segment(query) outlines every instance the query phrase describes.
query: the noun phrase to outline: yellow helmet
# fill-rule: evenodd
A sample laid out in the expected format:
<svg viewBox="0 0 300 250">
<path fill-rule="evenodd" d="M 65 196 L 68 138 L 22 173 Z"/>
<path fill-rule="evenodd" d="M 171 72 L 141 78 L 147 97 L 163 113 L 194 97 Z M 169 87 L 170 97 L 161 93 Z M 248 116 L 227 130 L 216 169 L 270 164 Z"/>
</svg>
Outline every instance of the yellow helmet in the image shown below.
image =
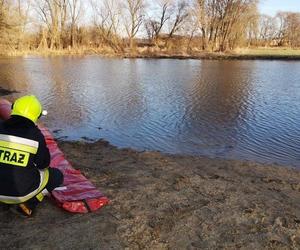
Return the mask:
<svg viewBox="0 0 300 250">
<path fill-rule="evenodd" d="M 27 95 L 29 96 L 24 96 L 17 99 L 14 103 L 12 107 L 12 111 L 11 115 L 16 115 L 24 117 L 36 123 L 39 117 L 41 116 L 42 112 L 42 107 L 38 99 L 33 95 Z"/>
</svg>

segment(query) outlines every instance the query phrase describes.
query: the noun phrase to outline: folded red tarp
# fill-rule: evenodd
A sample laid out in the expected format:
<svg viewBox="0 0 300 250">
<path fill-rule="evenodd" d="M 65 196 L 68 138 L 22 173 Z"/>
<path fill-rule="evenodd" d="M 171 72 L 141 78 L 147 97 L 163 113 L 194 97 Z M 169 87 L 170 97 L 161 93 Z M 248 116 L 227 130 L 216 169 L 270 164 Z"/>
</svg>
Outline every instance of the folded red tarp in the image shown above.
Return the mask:
<svg viewBox="0 0 300 250">
<path fill-rule="evenodd" d="M 50 167 L 60 169 L 64 175 L 64 182 L 63 187 L 53 191 L 52 195 L 59 206 L 70 212 L 77 213 L 87 213 L 91 211 L 95 211 L 99 209 L 105 205 L 109 202 L 108 198 L 103 195 L 87 178 L 82 175 L 80 171 L 74 169 L 69 162 L 65 159 L 64 155 L 58 146 L 48 129 L 41 125 L 39 127 L 45 137 L 47 145 L 50 151 L 51 159 Z M 10 117 L 11 109 L 11 103 L 4 99 L 0 99 L 0 118 L 5 120 Z"/>
</svg>

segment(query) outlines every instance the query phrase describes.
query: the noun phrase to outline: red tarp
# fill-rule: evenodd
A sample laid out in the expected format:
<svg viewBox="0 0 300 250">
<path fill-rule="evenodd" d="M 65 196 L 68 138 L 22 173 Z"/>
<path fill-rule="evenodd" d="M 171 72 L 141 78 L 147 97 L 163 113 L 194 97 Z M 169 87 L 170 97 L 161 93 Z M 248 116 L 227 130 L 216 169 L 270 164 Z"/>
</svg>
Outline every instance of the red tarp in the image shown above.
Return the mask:
<svg viewBox="0 0 300 250">
<path fill-rule="evenodd" d="M 50 167 L 60 169 L 64 175 L 64 182 L 63 187 L 53 191 L 52 194 L 53 197 L 59 206 L 70 212 L 77 213 L 87 213 L 90 211 L 95 211 L 99 209 L 105 205 L 109 203 L 108 198 L 103 195 L 87 178 L 82 175 L 80 171 L 74 169 L 69 162 L 65 159 L 64 155 L 58 146 L 48 129 L 41 125 L 39 127 L 45 137 L 47 145 L 50 151 L 51 159 Z M 10 117 L 11 109 L 11 103 L 4 99 L 0 99 L 0 118 L 5 120 Z"/>
</svg>

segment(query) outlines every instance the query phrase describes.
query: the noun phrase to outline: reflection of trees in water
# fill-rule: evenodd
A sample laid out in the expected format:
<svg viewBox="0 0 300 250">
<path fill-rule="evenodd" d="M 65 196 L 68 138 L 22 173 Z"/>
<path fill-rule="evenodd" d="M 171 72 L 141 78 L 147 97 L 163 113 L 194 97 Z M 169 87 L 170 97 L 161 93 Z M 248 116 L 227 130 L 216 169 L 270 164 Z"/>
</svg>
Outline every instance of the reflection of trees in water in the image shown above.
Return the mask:
<svg viewBox="0 0 300 250">
<path fill-rule="evenodd" d="M 241 126 L 248 111 L 250 103 L 252 68 L 250 62 L 230 61 L 202 61 L 201 67 L 201 71 L 197 79 L 194 79 L 194 87 L 192 88 L 189 102 L 191 102 L 186 117 L 188 126 L 192 127 L 191 131 L 197 131 L 197 135 L 202 139 L 212 141 L 212 144 L 233 144 L 238 132 L 237 128 Z"/>
<path fill-rule="evenodd" d="M 144 93 L 143 89 L 141 85 L 143 72 L 143 68 L 140 68 L 140 66 L 143 66 L 141 61 L 139 62 L 136 60 L 129 60 L 128 63 L 128 69 L 127 67 L 128 73 L 124 75 L 127 76 L 125 80 L 128 83 L 123 87 L 125 87 L 124 92 L 124 97 L 122 98 L 125 104 L 122 109 L 119 110 L 119 115 L 122 123 L 130 123 L 134 120 L 139 121 L 144 114 L 145 104 L 143 100 L 144 98 Z"/>
<path fill-rule="evenodd" d="M 117 61 L 110 63 L 108 67 L 106 72 L 102 72 L 106 75 L 106 80 L 110 85 L 102 86 L 105 90 L 106 94 L 103 98 L 106 100 L 104 102 L 111 117 L 119 126 L 126 127 L 129 129 L 135 130 L 136 124 L 143 117 L 145 105 L 143 100 L 144 95 L 142 85 L 141 87 L 142 81 L 143 69 L 140 61 L 136 60 L 124 60 L 122 61 Z"/>
<path fill-rule="evenodd" d="M 211 72 L 202 72 L 209 77 L 211 82 L 211 87 L 210 92 L 203 96 L 206 97 L 205 103 L 209 106 L 210 110 L 218 114 L 218 121 L 222 124 L 235 124 L 239 117 L 243 117 L 248 108 L 244 105 L 248 104 L 249 93 L 251 85 L 251 77 L 252 67 L 243 67 L 243 63 L 236 61 L 226 62 L 217 62 Z"/>
<path fill-rule="evenodd" d="M 23 92 L 27 90 L 28 86 L 28 77 L 27 72 L 24 65 L 24 59 L 20 58 L 6 58 L 0 60 L 0 87 L 11 91 L 18 91 Z"/>
<path fill-rule="evenodd" d="M 78 66 L 79 59 L 70 59 L 66 57 L 58 57 L 54 58 L 48 59 L 43 60 L 43 70 L 45 73 L 45 78 L 41 81 L 47 82 L 50 86 L 49 91 L 47 98 L 48 98 L 50 114 L 60 117 L 54 121 L 61 120 L 63 124 L 68 123 L 72 126 L 80 122 L 85 119 L 86 113 L 84 107 L 80 102 L 80 93 L 81 92 L 77 91 L 79 83 L 78 78 L 81 70 L 80 63 Z"/>
<path fill-rule="evenodd" d="M 64 111 L 58 111 L 65 117 L 67 117 L 67 121 L 83 125 L 101 127 L 103 119 L 106 119 L 105 123 L 110 125 L 131 126 L 134 121 L 139 119 L 142 113 L 142 91 L 140 87 L 140 75 L 135 61 L 113 60 L 105 60 L 93 58 L 79 59 L 73 59 L 69 64 L 68 58 L 64 59 L 59 58 L 52 61 L 50 66 L 53 88 L 53 92 L 56 93 L 52 102 L 57 104 L 55 106 L 63 107 Z"/>
</svg>

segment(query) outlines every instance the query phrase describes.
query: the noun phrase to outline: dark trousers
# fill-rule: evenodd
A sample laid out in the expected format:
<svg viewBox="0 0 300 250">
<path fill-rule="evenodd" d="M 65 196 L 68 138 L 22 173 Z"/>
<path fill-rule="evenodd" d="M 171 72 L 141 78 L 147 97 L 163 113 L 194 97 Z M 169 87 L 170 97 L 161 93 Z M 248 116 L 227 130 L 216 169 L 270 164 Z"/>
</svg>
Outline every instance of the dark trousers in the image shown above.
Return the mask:
<svg viewBox="0 0 300 250">
<path fill-rule="evenodd" d="M 55 168 L 49 168 L 49 179 L 47 184 L 45 188 L 49 192 L 51 192 L 56 188 L 63 184 L 63 179 L 64 179 L 63 175 L 61 171 Z M 40 201 L 35 197 L 32 198 L 26 202 L 27 205 L 32 209 L 33 209 L 37 206 Z"/>
<path fill-rule="evenodd" d="M 49 168 L 49 179 L 47 184 L 45 188 L 50 192 L 51 192 L 56 188 L 63 184 L 63 180 L 64 178 L 62 173 L 59 169 L 53 168 Z"/>
</svg>

